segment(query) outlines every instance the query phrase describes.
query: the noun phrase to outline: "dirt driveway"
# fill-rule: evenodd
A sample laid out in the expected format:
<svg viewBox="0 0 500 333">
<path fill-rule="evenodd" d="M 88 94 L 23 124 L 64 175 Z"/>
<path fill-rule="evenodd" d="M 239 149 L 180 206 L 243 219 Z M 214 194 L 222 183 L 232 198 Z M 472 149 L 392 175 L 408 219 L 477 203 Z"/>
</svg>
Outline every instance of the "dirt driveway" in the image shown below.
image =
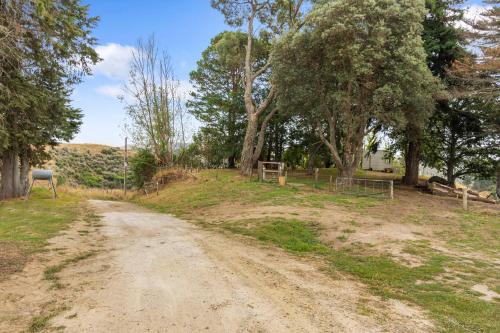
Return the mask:
<svg viewBox="0 0 500 333">
<path fill-rule="evenodd" d="M 70 300 L 71 305 L 51 319 L 51 327 L 67 332 L 383 332 L 431 331 L 433 327 L 418 310 L 396 301 L 384 301 L 372 296 L 358 283 L 340 275 L 334 278 L 323 273 L 321 265 L 312 258 L 297 258 L 279 250 L 268 248 L 243 238 L 235 238 L 202 229 L 194 225 L 167 215 L 150 212 L 125 203 L 92 200 L 91 204 L 103 218 L 99 232 L 105 241 L 98 255 L 62 272 L 60 279 L 72 285 L 56 297 Z M 17 283 L 13 278 L 10 283 Z"/>
</svg>

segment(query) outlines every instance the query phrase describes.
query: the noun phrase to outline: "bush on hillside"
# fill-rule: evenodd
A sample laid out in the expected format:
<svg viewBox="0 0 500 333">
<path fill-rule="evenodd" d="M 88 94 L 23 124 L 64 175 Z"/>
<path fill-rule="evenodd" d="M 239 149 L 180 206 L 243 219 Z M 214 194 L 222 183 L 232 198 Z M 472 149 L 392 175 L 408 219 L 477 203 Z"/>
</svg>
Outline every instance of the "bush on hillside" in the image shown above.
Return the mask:
<svg viewBox="0 0 500 333">
<path fill-rule="evenodd" d="M 132 174 L 132 181 L 133 185 L 139 188 L 143 187 L 144 184 L 152 179 L 157 169 L 157 165 L 155 157 L 149 150 L 145 149 L 140 149 L 130 160 L 130 167 Z"/>
</svg>

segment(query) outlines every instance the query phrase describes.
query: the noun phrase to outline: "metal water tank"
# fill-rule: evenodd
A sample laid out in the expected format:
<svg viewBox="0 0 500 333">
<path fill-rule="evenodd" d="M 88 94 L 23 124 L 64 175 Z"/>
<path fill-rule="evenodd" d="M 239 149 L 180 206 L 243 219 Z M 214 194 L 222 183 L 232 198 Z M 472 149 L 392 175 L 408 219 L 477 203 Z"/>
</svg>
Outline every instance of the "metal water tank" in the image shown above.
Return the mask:
<svg viewBox="0 0 500 333">
<path fill-rule="evenodd" d="M 53 176 L 53 174 L 52 170 L 33 170 L 32 173 L 32 179 L 35 180 L 51 180 Z"/>
</svg>

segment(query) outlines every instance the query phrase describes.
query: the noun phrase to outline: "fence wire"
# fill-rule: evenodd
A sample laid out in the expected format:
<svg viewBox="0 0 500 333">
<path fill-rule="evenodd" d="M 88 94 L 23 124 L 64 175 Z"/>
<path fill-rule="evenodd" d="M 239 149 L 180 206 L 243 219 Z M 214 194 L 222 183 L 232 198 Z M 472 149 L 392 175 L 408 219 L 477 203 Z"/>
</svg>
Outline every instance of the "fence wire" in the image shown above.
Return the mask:
<svg viewBox="0 0 500 333">
<path fill-rule="evenodd" d="M 377 180 L 369 179 L 351 178 L 337 177 L 334 182 L 334 188 L 335 192 L 352 194 L 360 196 L 380 196 L 389 198 L 393 198 L 393 180 Z"/>
</svg>

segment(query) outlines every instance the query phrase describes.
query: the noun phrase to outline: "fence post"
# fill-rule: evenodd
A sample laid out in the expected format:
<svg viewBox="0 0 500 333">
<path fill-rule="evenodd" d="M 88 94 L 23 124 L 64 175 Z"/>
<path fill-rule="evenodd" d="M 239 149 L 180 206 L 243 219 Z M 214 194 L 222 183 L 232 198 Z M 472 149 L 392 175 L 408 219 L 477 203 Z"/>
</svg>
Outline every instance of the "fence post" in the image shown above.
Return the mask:
<svg viewBox="0 0 500 333">
<path fill-rule="evenodd" d="M 262 181 L 262 177 L 263 167 L 262 161 L 258 161 L 258 180 L 261 181 Z"/>
<path fill-rule="evenodd" d="M 329 180 L 329 190 L 331 193 L 332 189 L 332 175 L 330 175 Z"/>
<path fill-rule="evenodd" d="M 317 186 L 319 174 L 319 168 L 315 168 L 315 183 Z"/>
<path fill-rule="evenodd" d="M 463 199 L 463 209 L 466 210 L 467 210 L 468 206 L 468 201 L 467 203 L 468 195 L 467 188 L 464 187 L 462 190 L 463 192 L 462 191 Z"/>
<path fill-rule="evenodd" d="M 288 172 L 286 169 L 285 174 L 285 181 L 288 182 L 287 173 Z"/>
<path fill-rule="evenodd" d="M 156 193 L 158 197 L 159 195 L 159 181 L 156 181 Z"/>
<path fill-rule="evenodd" d="M 390 180 L 389 187 L 390 187 L 389 192 L 390 190 L 390 199 L 392 200 L 394 198 L 393 189 L 393 180 Z"/>
</svg>

